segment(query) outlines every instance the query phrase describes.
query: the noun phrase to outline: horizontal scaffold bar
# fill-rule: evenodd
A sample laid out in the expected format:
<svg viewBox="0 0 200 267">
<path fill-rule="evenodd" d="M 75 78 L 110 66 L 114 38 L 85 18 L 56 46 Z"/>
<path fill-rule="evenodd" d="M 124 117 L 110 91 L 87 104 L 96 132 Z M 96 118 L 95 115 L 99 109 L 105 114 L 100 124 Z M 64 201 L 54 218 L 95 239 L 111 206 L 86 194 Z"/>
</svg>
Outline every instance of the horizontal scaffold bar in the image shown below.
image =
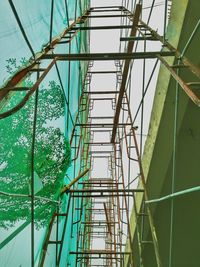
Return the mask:
<svg viewBox="0 0 200 267">
<path fill-rule="evenodd" d="M 117 94 L 120 92 L 118 91 L 86 91 L 82 93 L 86 94 Z"/>
<path fill-rule="evenodd" d="M 47 54 L 42 56 L 41 59 L 52 59 L 56 58 L 57 60 L 66 61 L 81 61 L 100 60 L 114 60 L 133 59 L 141 59 L 156 58 L 159 56 L 165 57 L 170 56 L 174 56 L 176 52 L 172 51 L 155 51 L 151 52 L 144 52 L 124 53 L 92 53 L 72 54 Z"/>
<path fill-rule="evenodd" d="M 99 257 L 97 256 L 87 255 L 83 255 L 81 256 L 77 256 L 77 259 L 82 260 L 105 260 L 103 259 L 108 260 L 119 261 L 124 259 L 124 255 L 119 256 L 115 255 L 107 255 Z M 94 267 L 94 265 L 90 265 L 88 266 Z M 103 266 L 105 266 L 104 264 Z"/>
<path fill-rule="evenodd" d="M 122 37 L 121 36 L 120 41 L 148 41 L 146 40 L 153 41 L 160 41 L 159 39 L 153 36 L 138 36 L 140 37 L 136 36 L 138 37 Z"/>
<path fill-rule="evenodd" d="M 105 9 L 93 10 L 89 10 L 91 11 L 89 12 L 95 14 L 92 12 L 102 12 L 100 13 L 109 12 L 120 12 L 123 10 L 119 9 L 115 8 L 116 9 Z"/>
<path fill-rule="evenodd" d="M 122 6 L 99 6 L 97 7 L 92 7 L 91 6 L 90 11 L 92 10 L 103 9 L 109 9 L 107 10 L 115 8 L 122 10 L 120 9 L 124 9 L 124 7 Z"/>
<path fill-rule="evenodd" d="M 82 224 L 89 225 L 99 225 L 106 224 L 107 226 L 107 221 L 91 221 L 87 222 L 82 222 Z M 118 222 L 109 222 L 109 223 L 115 225 L 113 224 L 118 224 Z"/>
<path fill-rule="evenodd" d="M 122 17 L 127 17 L 132 15 L 129 14 L 118 14 L 120 15 L 116 14 L 118 15 L 110 14 L 108 15 L 88 15 L 87 18 L 107 18 Z M 86 17 L 85 15 L 84 17 Z"/>
<path fill-rule="evenodd" d="M 113 127 L 113 123 L 90 123 L 86 124 L 88 123 L 77 123 L 76 126 L 79 127 L 79 126 L 85 128 L 99 128 L 103 127 L 108 128 Z M 119 127 L 131 126 L 133 124 L 129 123 L 119 123 L 118 126 Z"/>
<path fill-rule="evenodd" d="M 118 252 L 114 251 L 98 250 L 93 250 L 89 251 L 82 251 L 78 252 L 80 251 L 75 252 L 75 251 L 70 252 L 70 254 L 81 254 L 79 255 L 88 254 L 98 254 L 96 255 L 101 254 L 107 254 L 111 255 L 109 254 L 118 255 L 129 255 L 132 253 L 130 252 L 124 252 L 116 251 Z"/>
<path fill-rule="evenodd" d="M 129 25 L 111 25 L 107 26 L 75 26 L 71 29 L 74 30 L 86 30 L 84 31 L 89 30 L 107 30 L 122 29 L 131 29 L 131 26 Z M 139 24 L 138 27 L 141 27 Z"/>
<path fill-rule="evenodd" d="M 137 193 L 135 192 L 139 193 L 143 193 L 145 191 L 142 189 L 71 189 L 67 192 L 72 193 Z"/>
<path fill-rule="evenodd" d="M 120 71 L 89 71 L 86 73 L 91 74 L 115 74 L 119 72 Z"/>
</svg>

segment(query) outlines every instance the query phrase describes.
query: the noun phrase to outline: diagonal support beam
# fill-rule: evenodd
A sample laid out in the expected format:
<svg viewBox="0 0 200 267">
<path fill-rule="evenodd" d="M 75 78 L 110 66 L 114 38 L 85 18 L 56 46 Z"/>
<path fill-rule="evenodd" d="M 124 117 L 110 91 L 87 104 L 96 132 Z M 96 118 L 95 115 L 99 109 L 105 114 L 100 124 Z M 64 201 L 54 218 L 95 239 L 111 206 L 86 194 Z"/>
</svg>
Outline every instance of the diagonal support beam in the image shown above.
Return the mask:
<svg viewBox="0 0 200 267">
<path fill-rule="evenodd" d="M 109 234 L 112 235 L 111 225 L 110 222 L 108 213 L 107 208 L 105 202 L 103 204 L 106 217 L 106 220 Z"/>
<path fill-rule="evenodd" d="M 61 195 L 66 192 L 67 193 L 73 185 L 77 182 L 91 170 L 88 168 L 86 170 L 81 173 L 73 180 L 66 186 L 61 190 Z"/>
<path fill-rule="evenodd" d="M 127 80 L 128 76 L 129 66 L 130 68 L 131 59 L 126 59 L 125 62 L 123 72 L 121 85 L 119 93 L 118 102 L 117 101 L 116 111 L 114 119 L 114 124 L 112 133 L 111 142 L 114 143 L 115 141 L 117 127 L 119 122 L 119 118 L 121 109 L 122 102 L 125 90 Z M 141 13 L 142 5 L 138 4 L 137 4 L 135 13 L 134 15 L 132 27 L 130 35 L 131 37 L 135 37 L 136 36 L 138 21 L 139 23 L 139 18 Z M 128 45 L 127 51 L 128 53 L 132 53 L 134 45 L 135 42 L 129 40 Z"/>
</svg>

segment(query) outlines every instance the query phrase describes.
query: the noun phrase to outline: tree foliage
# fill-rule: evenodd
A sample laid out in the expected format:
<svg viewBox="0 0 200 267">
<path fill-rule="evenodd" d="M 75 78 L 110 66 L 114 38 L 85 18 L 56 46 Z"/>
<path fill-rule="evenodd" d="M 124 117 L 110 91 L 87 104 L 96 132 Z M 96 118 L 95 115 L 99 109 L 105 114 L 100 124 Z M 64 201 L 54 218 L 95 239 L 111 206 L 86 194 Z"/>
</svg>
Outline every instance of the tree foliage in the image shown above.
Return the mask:
<svg viewBox="0 0 200 267">
<path fill-rule="evenodd" d="M 35 150 L 35 173 L 41 181 L 42 187 L 35 195 L 51 199 L 54 198 L 62 184 L 63 177 L 70 164 L 70 147 L 68 142 L 59 128 L 53 125 L 58 125 L 58 120 L 62 119 L 64 115 L 64 100 L 60 86 L 54 81 L 50 81 L 48 86 L 44 86 L 39 89 L 38 109 Z M 33 128 L 33 117 L 35 105 L 35 95 L 33 95 L 25 106 L 15 114 L 7 118 L 0 121 L 0 191 L 15 194 L 30 194 L 31 170 L 31 152 Z M 0 195 L 0 226 L 6 228 L 13 225 L 19 220 L 27 220 L 30 216 L 30 198 L 11 197 Z M 43 200 L 35 199 L 35 209 L 38 226 L 44 225 L 54 209 L 54 205 L 50 202 Z M 18 67 L 16 61 L 13 59 L 8 62 L 7 70 L 11 73 Z M 17 103 L 24 93 L 22 92 L 13 97 L 9 104 L 11 106 Z M 24 85 L 29 87 L 32 83 L 30 77 L 26 81 Z"/>
</svg>

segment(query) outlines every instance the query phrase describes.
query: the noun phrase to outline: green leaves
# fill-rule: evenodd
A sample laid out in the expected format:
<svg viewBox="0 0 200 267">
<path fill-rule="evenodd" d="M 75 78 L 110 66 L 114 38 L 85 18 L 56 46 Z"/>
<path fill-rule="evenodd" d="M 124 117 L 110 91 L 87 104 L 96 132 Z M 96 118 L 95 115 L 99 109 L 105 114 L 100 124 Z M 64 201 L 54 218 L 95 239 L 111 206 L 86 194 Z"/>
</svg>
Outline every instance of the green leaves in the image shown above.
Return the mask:
<svg viewBox="0 0 200 267">
<path fill-rule="evenodd" d="M 63 178 L 71 161 L 71 153 L 69 143 L 59 127 L 53 125 L 59 125 L 58 121 L 64 121 L 64 98 L 60 86 L 54 81 L 49 81 L 48 86 L 41 86 L 39 89 L 38 110 L 36 134 L 35 149 L 35 171 L 42 183 L 36 195 L 53 199 L 62 185 Z M 18 194 L 29 194 L 30 189 L 31 171 L 31 153 L 34 111 L 35 105 L 35 96 L 33 95 L 22 109 L 13 115 L 0 121 L 0 191 Z M 17 220 L 27 220 L 30 216 L 30 198 L 20 197 L 9 197 L 0 195 L 0 227 L 6 228 L 14 225 Z M 56 205 L 44 200 L 35 199 L 35 207 L 38 228 L 46 223 Z M 19 67 L 15 59 L 9 59 L 7 68 L 11 74 Z M 11 104 L 10 105 L 17 103 L 21 97 L 19 92 Z M 31 85 L 31 81 L 29 77 L 24 86 Z M 21 63 L 25 64 L 26 60 L 23 58 Z M 36 212 L 42 207 L 44 207 L 41 212 Z"/>
</svg>

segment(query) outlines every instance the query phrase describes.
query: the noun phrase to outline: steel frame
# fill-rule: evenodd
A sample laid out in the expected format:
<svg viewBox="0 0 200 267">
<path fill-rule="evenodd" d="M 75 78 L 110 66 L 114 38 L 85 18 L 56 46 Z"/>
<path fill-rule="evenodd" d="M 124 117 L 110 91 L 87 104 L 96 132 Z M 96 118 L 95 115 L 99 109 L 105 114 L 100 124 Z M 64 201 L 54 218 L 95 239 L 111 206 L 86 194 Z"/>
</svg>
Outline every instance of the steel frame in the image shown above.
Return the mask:
<svg viewBox="0 0 200 267">
<path fill-rule="evenodd" d="M 192 83 L 185 81 L 173 70 L 183 68 L 195 75 L 199 82 L 200 70 L 195 66 L 161 36 L 140 19 L 142 5 L 137 5 L 134 14 L 122 6 L 116 6 L 93 7 L 88 10 L 65 30 L 61 36 L 52 40 L 40 55 L 36 56 L 33 62 L 15 74 L 0 91 L 1 107 L 5 106 L 7 101 L 20 91 L 27 92 L 22 101 L 13 108 L 0 114 L 0 119 L 10 116 L 22 108 L 48 74 L 51 68 L 55 66 L 57 61 L 87 61 L 100 60 L 104 61 L 111 60 L 124 60 L 123 71 L 122 66 L 118 64 L 115 71 L 92 71 L 92 63 L 88 65 L 88 70 L 85 78 L 76 118 L 73 127 L 70 142 L 74 157 L 72 161 L 75 167 L 77 161 L 81 162 L 79 174 L 72 182 L 61 191 L 61 195 L 65 193 L 69 196 L 65 214 L 55 210 L 44 242 L 39 267 L 44 265 L 46 253 L 49 245 L 56 245 L 56 266 L 59 266 L 63 249 L 63 244 L 69 216 L 73 218 L 74 212 L 79 212 L 79 221 L 72 221 L 71 232 L 73 234 L 73 228 L 77 226 L 76 239 L 76 251 L 70 251 L 70 255 L 76 256 L 76 266 L 124 266 L 124 257 L 128 256 L 130 260 L 130 266 L 143 266 L 142 251 L 144 243 L 149 243 L 153 245 L 157 267 L 162 266 L 159 250 L 159 246 L 151 210 L 147 203 L 145 212 L 138 210 L 135 199 L 137 194 L 141 194 L 144 201 L 148 203 L 148 194 L 136 134 L 137 129 L 133 122 L 127 89 L 127 79 L 133 59 L 157 58 L 164 65 L 194 103 L 200 107 L 200 100 L 192 89 Z M 109 29 L 131 29 L 130 37 L 121 37 L 120 42 L 128 41 L 127 52 L 121 53 L 113 53 L 55 54 L 51 51 L 58 45 L 65 43 L 69 44 L 79 31 L 104 30 Z M 92 76 L 97 74 L 107 75 L 116 73 L 116 82 L 119 86 L 116 90 L 100 91 L 91 90 L 90 85 Z M 82 26 L 88 19 L 114 17 L 127 18 L 132 21 L 132 25 L 102 26 Z M 92 122 L 99 118 L 92 115 L 94 102 L 99 101 L 104 103 L 107 99 L 114 112 L 114 116 L 101 117 L 101 123 Z M 160 41 L 166 50 L 151 52 L 132 52 L 135 41 Z M 109 177 L 96 178 L 92 177 L 94 161 L 103 159 L 108 161 Z M 139 185 L 138 189 L 130 189 L 130 183 L 125 178 L 125 160 L 133 169 L 137 164 Z M 131 234 L 129 202 L 132 198 L 134 212 L 136 217 L 136 229 L 138 252 L 136 259 L 133 244 L 133 232 Z M 32 88 L 22 87 L 22 81 L 30 74 L 37 71 L 41 73 Z M 58 233 L 56 240 L 50 240 L 52 230 L 55 223 L 58 231 L 60 217 L 64 218 L 64 225 L 61 237 L 58 241 Z M 148 230 L 151 234 L 152 240 L 144 240 L 144 236 L 141 230 L 144 220 L 148 222 Z M 93 141 L 95 133 L 110 134 L 110 140 Z M 93 249 L 94 243 L 96 239 L 103 239 L 105 244 L 103 249 Z M 119 12 L 122 14 L 102 15 L 93 15 L 96 12 Z M 164 57 L 174 57 L 175 64 L 170 66 Z M 40 63 L 46 60 L 51 60 L 46 68 L 40 68 Z M 130 251 L 125 251 L 126 242 L 129 242 Z M 80 199 L 80 205 L 76 207 L 74 200 Z M 96 264 L 93 260 L 101 260 L 102 264 Z M 120 113 L 126 118 L 122 121 Z M 137 32 L 141 32 L 141 36 L 136 36 Z M 73 205 L 71 215 L 69 208 Z M 111 149 L 103 150 L 104 146 Z M 91 98 L 94 94 L 98 98 Z M 109 118 L 112 122 L 106 122 Z M 89 177 L 85 174 L 89 173 Z"/>
<path fill-rule="evenodd" d="M 60 60 L 66 60 L 70 61 L 75 60 L 85 61 L 92 60 L 125 60 L 127 67 L 128 67 L 131 59 L 154 58 L 158 58 L 165 65 L 172 75 L 189 97 L 196 105 L 200 106 L 200 100 L 197 95 L 192 91 L 191 82 L 186 82 L 177 75 L 175 75 L 173 68 L 182 68 L 183 66 L 191 72 L 200 80 L 200 72 L 199 68 L 195 66 L 168 42 L 154 30 L 141 20 L 139 19 L 138 14 L 140 13 L 138 4 L 138 10 L 136 10 L 133 22 L 134 27 L 129 38 L 124 38 L 129 41 L 129 47 L 126 53 L 88 54 L 57 54 L 52 53 L 53 49 L 58 45 L 63 43 L 61 39 L 67 39 L 66 43 L 70 43 L 72 40 L 80 30 L 92 30 L 92 27 L 81 27 L 80 24 L 82 24 L 89 19 L 89 14 L 96 9 L 95 8 L 89 9 L 80 17 L 74 22 L 62 33 L 61 38 L 60 36 L 51 41 L 46 47 L 42 53 L 37 56 L 31 64 L 19 71 L 12 77 L 0 91 L 0 99 L 1 103 L 0 108 L 4 107 L 9 98 L 13 96 L 13 92 L 23 91 L 27 91 L 27 93 L 18 105 L 7 111 L 0 113 L 0 119 L 4 118 L 13 114 L 23 107 L 31 96 L 37 89 L 41 82 L 42 82 L 56 62 Z M 144 37 L 159 41 L 170 51 L 144 52 L 131 53 L 135 36 L 136 29 L 145 31 Z M 36 71 L 43 72 L 31 88 L 25 88 L 20 85 L 23 80 L 30 74 Z M 120 105 L 124 89 L 121 88 L 120 97 L 118 100 L 117 111 L 115 118 L 115 124 L 113 130 L 112 141 L 114 140 L 118 114 L 120 109 Z M 170 66 L 162 57 L 173 56 L 179 61 L 179 65 Z M 116 9 L 127 14 L 129 19 L 132 20 L 133 14 L 124 7 L 117 6 Z M 41 60 L 52 59 L 49 65 L 45 68 L 40 68 L 39 65 Z M 116 26 L 107 26 L 108 29 L 125 28 L 133 28 L 129 25 L 120 25 Z M 122 83 L 125 89 L 127 74 L 124 67 L 124 72 L 122 77 L 125 85 Z M 106 31 L 106 27 L 103 26 L 98 28 Z M 146 33 L 147 30 L 149 34 Z M 109 10 L 110 8 L 105 9 Z"/>
</svg>

